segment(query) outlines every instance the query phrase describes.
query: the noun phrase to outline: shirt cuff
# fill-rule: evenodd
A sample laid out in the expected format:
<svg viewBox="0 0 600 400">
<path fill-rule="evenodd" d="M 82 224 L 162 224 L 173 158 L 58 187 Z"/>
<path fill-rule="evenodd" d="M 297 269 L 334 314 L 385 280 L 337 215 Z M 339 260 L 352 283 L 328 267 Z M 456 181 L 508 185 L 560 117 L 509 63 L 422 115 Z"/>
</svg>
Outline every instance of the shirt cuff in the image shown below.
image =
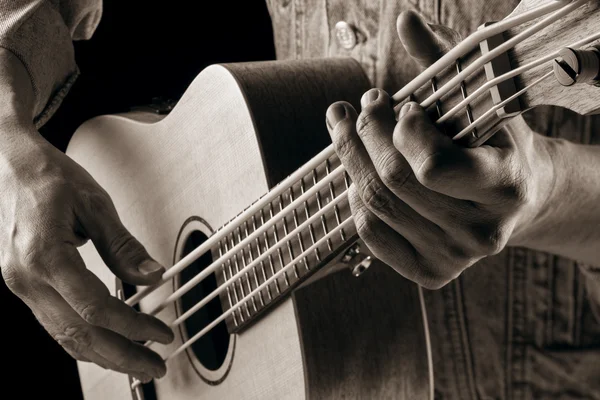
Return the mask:
<svg viewBox="0 0 600 400">
<path fill-rule="evenodd" d="M 72 33 L 57 9 L 49 1 L 40 1 L 17 13 L 8 27 L 4 26 L 3 33 L 0 37 L 0 46 L 12 52 L 24 65 L 30 77 L 34 93 L 34 124 L 38 129 L 48 121 L 59 107 L 79 75 L 79 71 L 75 60 Z"/>
</svg>

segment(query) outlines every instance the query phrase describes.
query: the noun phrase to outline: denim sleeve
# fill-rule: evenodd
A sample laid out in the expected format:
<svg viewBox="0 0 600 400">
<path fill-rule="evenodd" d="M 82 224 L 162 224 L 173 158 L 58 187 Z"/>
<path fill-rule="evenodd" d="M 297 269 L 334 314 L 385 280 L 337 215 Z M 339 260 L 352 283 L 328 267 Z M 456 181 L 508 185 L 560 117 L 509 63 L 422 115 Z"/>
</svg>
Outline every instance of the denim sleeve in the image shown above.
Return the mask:
<svg viewBox="0 0 600 400">
<path fill-rule="evenodd" d="M 92 36 L 100 20 L 102 13 L 102 0 L 0 0 L 0 46 L 12 52 L 25 66 L 31 79 L 35 97 L 34 122 L 37 128 L 45 124 L 58 108 L 79 74 L 74 55 L 73 40 L 86 40 Z"/>
</svg>

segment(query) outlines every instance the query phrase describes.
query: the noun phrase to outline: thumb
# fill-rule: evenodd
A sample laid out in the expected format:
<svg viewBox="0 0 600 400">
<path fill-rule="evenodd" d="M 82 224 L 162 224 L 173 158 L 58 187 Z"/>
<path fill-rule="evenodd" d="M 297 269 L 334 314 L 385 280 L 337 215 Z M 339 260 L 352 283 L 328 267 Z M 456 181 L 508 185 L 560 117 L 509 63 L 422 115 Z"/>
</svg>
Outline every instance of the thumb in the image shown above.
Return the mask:
<svg viewBox="0 0 600 400">
<path fill-rule="evenodd" d="M 405 11 L 398 16 L 397 23 L 397 29 L 399 37 L 408 54 L 423 67 L 428 67 L 436 61 L 457 44 L 461 41 L 460 34 L 450 28 L 440 25 L 431 24 L 427 23 L 421 15 L 414 11 Z"/>
<path fill-rule="evenodd" d="M 89 237 L 105 263 L 114 274 L 125 282 L 136 285 L 151 285 L 159 282 L 163 273 L 165 272 L 165 268 L 153 259 L 142 244 L 130 233 L 122 223 L 110 198 L 106 195 L 83 196 L 83 203 L 80 208 L 78 215 L 82 227 L 87 237 Z"/>
</svg>

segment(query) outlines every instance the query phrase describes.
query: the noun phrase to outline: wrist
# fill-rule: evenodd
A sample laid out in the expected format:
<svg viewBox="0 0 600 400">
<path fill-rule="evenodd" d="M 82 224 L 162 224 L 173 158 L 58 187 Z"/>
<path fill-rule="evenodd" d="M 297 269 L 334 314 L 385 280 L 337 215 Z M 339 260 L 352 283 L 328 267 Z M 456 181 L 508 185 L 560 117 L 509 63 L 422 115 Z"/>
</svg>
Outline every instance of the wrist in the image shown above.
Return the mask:
<svg viewBox="0 0 600 400">
<path fill-rule="evenodd" d="M 548 233 L 549 224 L 557 210 L 556 201 L 564 190 L 564 182 L 559 171 L 564 171 L 564 152 L 558 151 L 563 141 L 533 133 L 531 172 L 532 189 L 535 193 L 529 206 L 509 242 L 510 246 L 537 247 L 536 244 L 544 240 L 544 235 Z"/>
</svg>

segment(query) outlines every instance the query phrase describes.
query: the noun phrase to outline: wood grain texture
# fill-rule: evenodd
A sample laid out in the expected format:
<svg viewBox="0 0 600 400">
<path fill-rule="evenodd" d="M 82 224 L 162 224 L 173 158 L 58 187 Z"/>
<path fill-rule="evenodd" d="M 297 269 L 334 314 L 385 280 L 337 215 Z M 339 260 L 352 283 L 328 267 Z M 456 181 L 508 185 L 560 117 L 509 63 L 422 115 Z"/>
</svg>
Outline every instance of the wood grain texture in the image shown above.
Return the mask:
<svg viewBox="0 0 600 400">
<path fill-rule="evenodd" d="M 514 69 L 538 58 L 559 50 L 568 45 L 600 31 L 600 0 L 590 0 L 585 5 L 528 39 L 517 45 L 509 54 Z M 582 115 L 591 114 L 600 109 L 600 88 L 584 84 L 580 84 L 569 87 L 561 86 L 553 76 L 537 85 L 521 97 L 521 102 L 525 109 L 546 105 L 563 107 Z M 545 64 L 517 77 L 519 90 L 553 69 L 551 64 Z M 523 0 L 511 15 L 515 15 L 533 7 L 547 2 L 547 0 Z M 513 37 L 532 23 L 508 31 L 508 36 Z M 600 44 L 599 39 L 589 45 Z"/>
<path fill-rule="evenodd" d="M 200 216 L 213 227 L 219 227 L 259 197 L 272 185 L 329 142 L 324 125 L 325 108 L 333 101 L 344 99 L 356 103 L 368 86 L 356 61 L 333 59 L 323 61 L 211 66 L 199 75 L 171 114 L 159 122 L 137 116 L 105 116 L 88 121 L 71 140 L 67 153 L 88 170 L 112 197 L 124 223 L 160 263 L 171 266 L 176 237 L 182 225 L 190 216 Z M 351 397 L 381 398 L 381 396 L 407 394 L 407 398 L 425 398 L 430 384 L 416 368 L 427 369 L 420 310 L 417 306 L 416 286 L 382 266 L 358 281 L 349 274 L 333 274 L 316 284 L 304 287 L 298 296 L 284 301 L 247 329 L 237 335 L 232 367 L 222 383 L 209 386 L 199 377 L 185 355 L 168 363 L 169 375 L 155 383 L 159 399 L 206 399 L 210 398 L 267 399 L 337 398 L 341 393 Z M 126 399 L 130 396 L 126 377 L 86 363 L 78 363 L 85 399 Z M 86 264 L 114 292 L 114 278 L 90 244 L 80 249 Z M 140 303 L 141 310 L 148 310 L 173 291 L 169 284 Z M 180 335 L 172 345 L 155 347 L 162 356 L 167 355 L 183 342 Z M 176 316 L 174 306 L 159 313 L 161 320 L 170 321 Z M 324 369 L 338 372 L 325 379 Z M 354 340 L 347 340 L 348 332 L 355 332 Z"/>
<path fill-rule="evenodd" d="M 583 6 L 520 43 L 507 52 L 510 60 L 511 67 L 514 69 L 561 49 L 561 48 L 598 32 L 600 25 L 600 1 L 591 0 Z M 546 105 L 563 107 L 583 115 L 599 112 L 600 108 L 600 88 L 584 84 L 564 87 L 552 76 L 532 88 L 518 99 L 524 112 L 532 108 Z M 482 125 L 478 130 L 478 138 L 468 135 L 458 142 L 466 146 L 479 146 L 505 124 L 509 122 L 511 118 L 502 118 L 496 115 Z M 433 120 L 459 103 L 463 98 L 458 86 L 441 98 L 438 106 L 429 107 L 428 112 Z M 517 92 L 552 70 L 552 63 L 550 62 L 533 69 L 514 78 Z M 449 120 L 443 127 L 451 137 L 470 124 L 465 110 Z M 489 92 L 470 103 L 475 120 L 495 105 Z M 465 81 L 467 94 L 472 92 L 487 81 L 483 68 L 468 77 Z M 523 0 L 508 17 L 516 15 L 548 2 L 548 0 Z M 456 65 L 451 65 L 435 78 L 438 89 L 456 75 Z M 479 49 L 474 49 L 459 60 L 463 70 L 482 55 Z M 508 40 L 522 32 L 540 19 L 523 24 L 504 33 L 504 40 Z M 421 102 L 433 92 L 431 86 L 427 85 L 414 93 L 413 100 Z M 590 45 L 600 43 L 599 39 Z"/>
</svg>

